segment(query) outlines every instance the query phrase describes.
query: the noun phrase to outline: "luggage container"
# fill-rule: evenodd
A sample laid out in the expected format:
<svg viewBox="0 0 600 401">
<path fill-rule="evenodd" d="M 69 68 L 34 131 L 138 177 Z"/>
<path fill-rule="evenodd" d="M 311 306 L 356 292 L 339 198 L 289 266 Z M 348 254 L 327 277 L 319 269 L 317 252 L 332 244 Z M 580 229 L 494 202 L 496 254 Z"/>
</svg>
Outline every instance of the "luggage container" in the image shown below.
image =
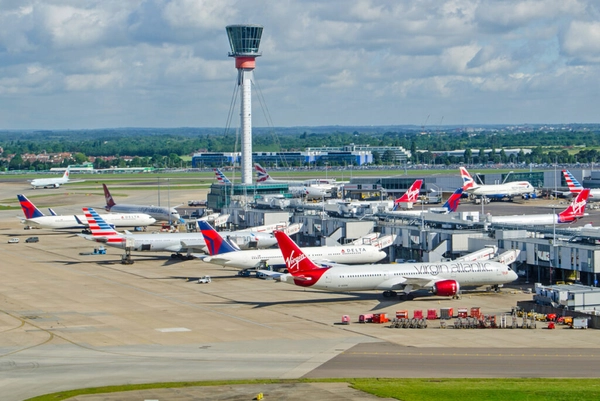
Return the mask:
<svg viewBox="0 0 600 401">
<path fill-rule="evenodd" d="M 421 310 L 414 310 L 413 313 L 413 318 L 420 319 L 424 318 L 423 317 L 423 311 Z"/>
<path fill-rule="evenodd" d="M 373 314 L 363 314 L 359 315 L 359 323 L 370 323 L 372 322 Z"/>
<path fill-rule="evenodd" d="M 389 319 L 387 318 L 387 314 L 383 313 L 379 314 L 373 314 L 372 321 L 372 323 L 377 323 L 379 324 L 389 322 Z"/>
<path fill-rule="evenodd" d="M 447 307 L 445 308 L 441 308 L 440 311 L 440 319 L 445 319 L 447 320 L 452 318 L 453 316 L 453 308 L 449 308 Z"/>
<path fill-rule="evenodd" d="M 457 317 L 460 318 L 464 318 L 468 317 L 468 309 L 466 308 L 458 308 L 457 311 Z"/>
<path fill-rule="evenodd" d="M 481 308 L 479 307 L 472 307 L 470 316 L 474 318 L 479 319 L 482 317 Z"/>
<path fill-rule="evenodd" d="M 396 317 L 397 319 L 404 318 L 409 318 L 408 314 L 408 310 L 398 310 L 400 311 L 396 311 Z"/>
<path fill-rule="evenodd" d="M 437 309 L 428 309 L 427 312 L 427 320 L 434 320 L 438 319 Z"/>
<path fill-rule="evenodd" d="M 350 323 L 350 319 L 349 315 L 344 315 L 343 314 L 341 323 L 345 325 L 351 324 Z"/>
<path fill-rule="evenodd" d="M 586 318 L 574 318 L 571 327 L 575 329 L 587 329 L 588 327 L 588 319 Z"/>
</svg>

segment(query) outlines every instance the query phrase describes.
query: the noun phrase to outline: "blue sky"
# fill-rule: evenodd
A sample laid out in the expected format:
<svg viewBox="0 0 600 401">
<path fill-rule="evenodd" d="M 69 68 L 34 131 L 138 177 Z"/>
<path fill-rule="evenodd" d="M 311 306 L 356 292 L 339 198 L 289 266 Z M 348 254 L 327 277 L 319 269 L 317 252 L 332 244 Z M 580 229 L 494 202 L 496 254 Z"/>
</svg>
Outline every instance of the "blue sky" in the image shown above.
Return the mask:
<svg viewBox="0 0 600 401">
<path fill-rule="evenodd" d="M 254 126 L 268 126 L 266 114 L 274 126 L 358 125 L 399 125 L 570 123 L 599 122 L 597 101 L 600 88 L 600 2 L 589 0 L 494 1 L 490 0 L 350 1 L 264 0 L 0 0 L 0 129 L 70 129 L 124 127 L 225 127 L 237 77 L 224 26 L 242 23 L 263 24 L 262 56 L 257 59 L 253 105 Z M 262 107 L 256 95 L 259 89 L 265 103 Z M 236 109 L 232 127 L 239 126 Z"/>
</svg>

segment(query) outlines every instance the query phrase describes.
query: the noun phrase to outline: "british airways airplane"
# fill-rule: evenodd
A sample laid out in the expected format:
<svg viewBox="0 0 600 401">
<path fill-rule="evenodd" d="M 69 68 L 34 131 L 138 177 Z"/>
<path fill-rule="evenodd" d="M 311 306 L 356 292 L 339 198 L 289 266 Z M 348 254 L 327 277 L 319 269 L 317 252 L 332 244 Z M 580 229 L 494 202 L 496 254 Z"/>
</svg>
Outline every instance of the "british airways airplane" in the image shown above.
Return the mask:
<svg viewBox="0 0 600 401">
<path fill-rule="evenodd" d="M 494 261 L 472 262 L 463 261 L 428 263 L 382 264 L 343 266 L 318 266 L 305 248 L 301 249 L 285 233 L 278 231 L 275 234 L 289 273 L 276 276 L 277 280 L 302 287 L 330 291 L 359 291 L 382 290 L 384 297 L 391 297 L 401 292 L 410 298 L 410 292 L 417 289 L 430 289 L 435 295 L 456 297 L 460 292 L 461 286 L 499 286 L 517 280 L 517 274 L 505 265 Z"/>
<path fill-rule="evenodd" d="M 511 198 L 515 196 L 520 196 L 524 198 L 535 198 L 536 196 L 535 188 L 528 181 L 519 181 L 500 184 L 486 185 L 477 184 L 465 167 L 460 167 L 460 173 L 463 180 L 463 186 L 462 188 L 470 194 L 477 196 L 484 196 L 487 198 L 497 198 L 495 199 Z"/>
</svg>

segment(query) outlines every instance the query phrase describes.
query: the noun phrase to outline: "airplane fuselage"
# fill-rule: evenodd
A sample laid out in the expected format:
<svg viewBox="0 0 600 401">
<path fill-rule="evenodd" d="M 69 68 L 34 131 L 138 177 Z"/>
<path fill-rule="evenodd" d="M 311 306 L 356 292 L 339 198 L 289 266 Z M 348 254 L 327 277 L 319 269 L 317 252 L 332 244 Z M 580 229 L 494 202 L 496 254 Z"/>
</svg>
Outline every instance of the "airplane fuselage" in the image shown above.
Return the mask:
<svg viewBox="0 0 600 401">
<path fill-rule="evenodd" d="M 467 193 L 477 196 L 484 196 L 492 198 L 501 198 L 533 194 L 536 190 L 529 182 L 523 181 L 518 182 L 513 182 L 504 184 L 490 185 L 483 185 L 477 186 L 467 189 Z"/>
<path fill-rule="evenodd" d="M 309 247 L 302 249 L 310 258 L 316 262 L 325 261 L 344 264 L 373 263 L 377 262 L 386 257 L 386 253 L 375 247 L 367 245 L 360 246 Z M 265 249 L 237 252 L 233 252 L 207 257 L 203 259 L 206 262 L 224 266 L 242 269 L 250 269 L 260 266 L 261 262 L 266 263 L 274 268 L 285 268 L 285 262 L 280 249 Z"/>
<path fill-rule="evenodd" d="M 311 276 L 309 280 L 300 280 L 287 273 L 279 277 L 280 281 L 301 286 L 330 291 L 402 290 L 409 280 L 414 281 L 420 278 L 422 285 L 410 284 L 413 288 L 431 288 L 436 281 L 447 280 L 453 280 L 464 286 L 498 285 L 513 282 L 517 277 L 516 273 L 503 264 L 489 261 L 483 262 L 449 262 L 431 263 L 363 265 L 359 266 L 334 266 L 327 269 L 321 269 L 322 275 L 318 277 Z"/>
<path fill-rule="evenodd" d="M 66 215 L 64 216 L 47 216 L 37 217 L 24 220 L 28 225 L 41 228 L 54 229 L 72 229 L 89 227 L 85 216 L 81 215 L 75 216 Z M 144 227 L 152 224 L 157 220 L 146 214 L 106 214 L 101 216 L 107 223 L 115 227 Z"/>
<path fill-rule="evenodd" d="M 142 213 L 147 214 L 154 218 L 158 221 L 163 221 L 180 222 L 181 218 L 178 212 L 173 208 L 171 208 L 156 206 L 132 205 L 122 204 L 118 204 L 111 207 L 108 211 L 111 213 Z"/>
</svg>

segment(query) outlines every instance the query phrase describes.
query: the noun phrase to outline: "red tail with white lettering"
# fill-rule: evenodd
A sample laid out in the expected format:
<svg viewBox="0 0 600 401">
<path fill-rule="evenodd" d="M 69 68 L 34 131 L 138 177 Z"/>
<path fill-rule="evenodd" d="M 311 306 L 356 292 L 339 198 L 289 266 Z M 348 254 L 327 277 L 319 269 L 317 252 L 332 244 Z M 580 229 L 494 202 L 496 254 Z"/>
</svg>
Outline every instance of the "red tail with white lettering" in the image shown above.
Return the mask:
<svg viewBox="0 0 600 401">
<path fill-rule="evenodd" d="M 574 221 L 584 216 L 585 209 L 589 195 L 591 189 L 583 189 L 577 196 L 569 206 L 569 207 L 562 212 L 558 216 L 558 223 L 569 223 Z"/>
<path fill-rule="evenodd" d="M 116 205 L 106 185 L 104 183 L 103 186 L 105 197 L 106 203 L 105 210 L 110 211 L 111 208 Z"/>
<path fill-rule="evenodd" d="M 399 198 L 395 200 L 395 204 L 402 202 L 412 202 L 412 203 L 416 202 L 419 196 L 421 187 L 424 180 L 420 179 L 415 181 L 407 191 Z"/>
<path fill-rule="evenodd" d="M 313 270 L 322 269 L 311 261 L 290 237 L 284 231 L 274 231 L 274 234 L 277 240 L 289 273 L 295 276 L 300 273 Z"/>
</svg>

